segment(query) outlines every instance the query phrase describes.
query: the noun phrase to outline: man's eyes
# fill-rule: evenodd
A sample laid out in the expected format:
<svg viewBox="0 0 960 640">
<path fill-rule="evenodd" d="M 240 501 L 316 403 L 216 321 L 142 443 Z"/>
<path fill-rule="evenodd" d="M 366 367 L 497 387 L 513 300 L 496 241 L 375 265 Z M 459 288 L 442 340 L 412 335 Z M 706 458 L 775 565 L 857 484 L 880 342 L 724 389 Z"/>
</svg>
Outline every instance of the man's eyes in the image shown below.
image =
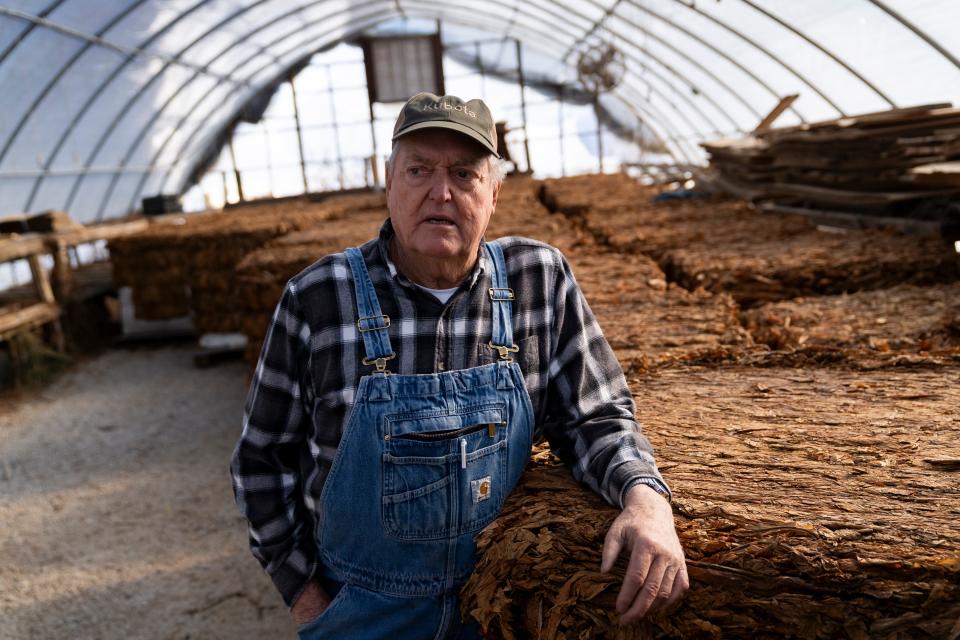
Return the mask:
<svg viewBox="0 0 960 640">
<path fill-rule="evenodd" d="M 468 168 L 453 168 L 449 170 L 450 176 L 457 180 L 466 182 L 475 180 L 479 178 L 478 172 Z M 406 168 L 406 173 L 411 177 L 423 177 L 431 175 L 432 171 L 429 167 L 421 165 L 414 165 Z"/>
<path fill-rule="evenodd" d="M 477 173 L 471 170 L 463 168 L 458 168 L 453 170 L 453 175 L 457 178 L 463 180 L 471 180 L 477 177 Z"/>
</svg>

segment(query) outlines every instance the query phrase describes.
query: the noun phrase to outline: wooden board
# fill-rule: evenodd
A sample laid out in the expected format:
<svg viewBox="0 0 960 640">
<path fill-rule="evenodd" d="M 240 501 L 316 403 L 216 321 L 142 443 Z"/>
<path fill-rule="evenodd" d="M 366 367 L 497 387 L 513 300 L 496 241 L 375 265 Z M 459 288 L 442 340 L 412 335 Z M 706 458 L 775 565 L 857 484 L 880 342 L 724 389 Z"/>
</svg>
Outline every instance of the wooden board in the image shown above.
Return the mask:
<svg viewBox="0 0 960 640">
<path fill-rule="evenodd" d="M 0 340 L 8 338 L 12 334 L 27 328 L 38 326 L 48 323 L 59 321 L 61 312 L 59 305 L 51 302 L 39 302 L 23 308 L 7 312 L 0 316 Z"/>
<path fill-rule="evenodd" d="M 751 201 L 772 201 L 776 204 L 804 208 L 839 208 L 858 213 L 892 213 L 910 218 L 913 210 L 925 204 L 948 198 L 960 201 L 960 172 L 954 166 L 960 159 L 960 110 L 947 105 L 925 105 L 759 132 L 742 138 L 711 141 L 702 144 L 710 155 L 711 181 L 726 192 Z"/>
</svg>

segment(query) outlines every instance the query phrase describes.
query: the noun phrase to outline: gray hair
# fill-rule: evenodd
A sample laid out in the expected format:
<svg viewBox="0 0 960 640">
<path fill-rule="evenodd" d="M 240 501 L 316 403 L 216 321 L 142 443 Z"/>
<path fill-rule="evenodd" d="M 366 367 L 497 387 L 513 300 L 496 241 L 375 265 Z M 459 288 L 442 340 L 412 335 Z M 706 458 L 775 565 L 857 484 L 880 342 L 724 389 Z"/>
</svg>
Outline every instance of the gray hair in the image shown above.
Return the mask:
<svg viewBox="0 0 960 640">
<path fill-rule="evenodd" d="M 503 161 L 492 154 L 486 156 L 488 164 L 488 175 L 490 179 L 494 184 L 498 184 L 502 183 L 506 175 L 506 171 Z M 390 155 L 386 161 L 386 173 L 390 174 L 395 166 L 395 162 L 399 147 L 402 140 L 397 140 L 393 146 Z"/>
</svg>

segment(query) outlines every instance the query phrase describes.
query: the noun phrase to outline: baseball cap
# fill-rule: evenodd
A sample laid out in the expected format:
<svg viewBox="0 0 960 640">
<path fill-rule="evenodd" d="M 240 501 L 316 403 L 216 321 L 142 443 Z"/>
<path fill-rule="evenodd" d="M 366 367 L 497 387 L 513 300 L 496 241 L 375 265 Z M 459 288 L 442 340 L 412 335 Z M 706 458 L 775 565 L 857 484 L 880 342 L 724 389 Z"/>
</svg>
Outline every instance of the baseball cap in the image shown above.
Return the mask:
<svg viewBox="0 0 960 640">
<path fill-rule="evenodd" d="M 427 92 L 422 92 L 415 95 L 406 102 L 397 119 L 392 138 L 393 142 L 403 135 L 427 128 L 443 128 L 466 135 L 482 145 L 498 158 L 496 130 L 491 113 L 485 103 L 479 99 L 464 101 L 457 96 L 447 95 L 440 96 Z"/>
</svg>

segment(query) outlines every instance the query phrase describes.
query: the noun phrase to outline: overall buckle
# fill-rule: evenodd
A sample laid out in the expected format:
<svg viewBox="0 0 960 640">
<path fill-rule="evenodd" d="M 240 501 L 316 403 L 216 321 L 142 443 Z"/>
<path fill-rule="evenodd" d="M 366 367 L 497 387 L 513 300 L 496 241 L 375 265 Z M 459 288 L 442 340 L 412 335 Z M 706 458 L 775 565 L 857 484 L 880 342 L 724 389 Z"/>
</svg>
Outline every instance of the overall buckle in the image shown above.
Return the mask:
<svg viewBox="0 0 960 640">
<path fill-rule="evenodd" d="M 520 348 L 516 345 L 508 346 L 493 344 L 491 340 L 489 343 L 488 341 L 488 346 L 498 351 L 501 360 L 510 362 L 512 359 L 509 354 L 518 352 Z"/>
<path fill-rule="evenodd" d="M 391 322 L 389 316 L 385 314 L 378 316 L 367 316 L 358 318 L 356 322 L 357 327 L 360 332 L 376 331 L 381 329 L 385 329 L 391 327 Z M 367 320 L 378 319 L 378 318 L 382 320 L 384 326 L 377 326 L 370 328 L 364 328 L 362 325 L 362 321 Z"/>
<path fill-rule="evenodd" d="M 496 301 L 511 301 L 515 300 L 515 296 L 514 291 L 510 288 L 492 287 L 488 289 L 491 300 Z"/>
<path fill-rule="evenodd" d="M 370 365 L 375 365 L 377 373 L 385 373 L 389 374 L 390 372 L 386 370 L 386 363 L 396 357 L 395 353 L 388 354 L 389 355 L 372 359 L 365 357 L 362 360 L 362 364 L 369 366 Z"/>
</svg>

